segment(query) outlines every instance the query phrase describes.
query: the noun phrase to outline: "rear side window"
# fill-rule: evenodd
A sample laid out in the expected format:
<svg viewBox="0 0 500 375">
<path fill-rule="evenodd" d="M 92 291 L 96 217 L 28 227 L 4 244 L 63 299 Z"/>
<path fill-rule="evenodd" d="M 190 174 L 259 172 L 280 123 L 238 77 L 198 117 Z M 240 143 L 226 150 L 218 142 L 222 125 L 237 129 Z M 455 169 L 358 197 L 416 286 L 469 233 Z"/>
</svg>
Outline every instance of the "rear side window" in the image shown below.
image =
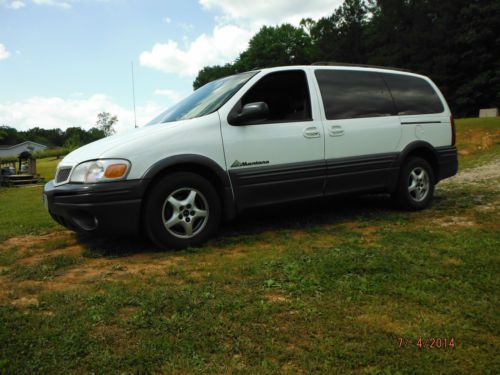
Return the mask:
<svg viewBox="0 0 500 375">
<path fill-rule="evenodd" d="M 392 95 L 394 99 L 398 115 L 410 115 L 427 114 L 440 113 L 444 111 L 443 105 L 438 95 L 429 83 L 423 79 L 411 76 L 384 73 L 383 77 L 390 89 Z"/>
<path fill-rule="evenodd" d="M 387 86 L 379 73 L 360 71 L 330 70 L 316 70 L 315 73 L 319 86 L 324 106 L 326 118 L 330 120 L 341 119 L 375 117 L 390 116 L 395 114 L 394 104 Z"/>
</svg>

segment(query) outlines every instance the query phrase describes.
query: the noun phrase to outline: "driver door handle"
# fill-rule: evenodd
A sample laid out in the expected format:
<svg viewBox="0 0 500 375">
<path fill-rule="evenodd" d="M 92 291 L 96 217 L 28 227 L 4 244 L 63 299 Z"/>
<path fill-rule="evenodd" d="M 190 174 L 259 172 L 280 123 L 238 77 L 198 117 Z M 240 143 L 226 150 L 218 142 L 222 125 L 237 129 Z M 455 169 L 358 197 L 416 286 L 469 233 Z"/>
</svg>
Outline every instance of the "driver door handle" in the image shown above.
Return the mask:
<svg viewBox="0 0 500 375">
<path fill-rule="evenodd" d="M 309 138 L 318 138 L 320 137 L 320 133 L 317 127 L 313 126 L 314 127 L 308 127 L 303 130 L 303 133 L 304 137 Z"/>
</svg>

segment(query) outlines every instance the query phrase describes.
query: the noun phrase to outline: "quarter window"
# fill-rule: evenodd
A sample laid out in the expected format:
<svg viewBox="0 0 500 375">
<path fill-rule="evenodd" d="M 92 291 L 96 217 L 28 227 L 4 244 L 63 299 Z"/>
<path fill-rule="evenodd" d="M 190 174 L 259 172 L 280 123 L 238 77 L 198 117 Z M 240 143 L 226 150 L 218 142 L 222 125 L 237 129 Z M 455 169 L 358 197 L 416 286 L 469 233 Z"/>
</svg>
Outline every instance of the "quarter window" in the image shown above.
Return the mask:
<svg viewBox="0 0 500 375">
<path fill-rule="evenodd" d="M 332 70 L 316 70 L 315 73 L 320 89 L 325 111 L 326 118 L 330 120 L 341 119 L 392 116 L 395 112 L 394 104 L 388 89 L 379 73 L 360 71 Z"/>
<path fill-rule="evenodd" d="M 383 77 L 389 87 L 396 106 L 398 115 L 410 115 L 427 114 L 440 113 L 444 111 L 443 105 L 438 95 L 428 82 L 418 77 L 403 75 L 383 73 Z"/>
</svg>

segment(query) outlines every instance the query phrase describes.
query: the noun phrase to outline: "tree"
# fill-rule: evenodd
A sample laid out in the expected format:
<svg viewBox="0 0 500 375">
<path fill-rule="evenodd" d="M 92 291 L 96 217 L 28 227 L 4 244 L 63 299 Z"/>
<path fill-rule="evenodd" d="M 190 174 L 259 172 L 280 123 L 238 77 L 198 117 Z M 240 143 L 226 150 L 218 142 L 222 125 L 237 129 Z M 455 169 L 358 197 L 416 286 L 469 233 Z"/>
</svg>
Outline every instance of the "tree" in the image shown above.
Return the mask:
<svg viewBox="0 0 500 375">
<path fill-rule="evenodd" d="M 304 19 L 298 28 L 287 24 L 272 27 L 264 26 L 250 41 L 247 50 L 243 51 L 235 62 L 220 66 L 207 67 L 201 70 L 194 84 L 195 87 L 226 75 L 253 69 L 283 65 L 304 64 L 314 61 L 333 61 L 341 63 L 367 64 L 406 69 L 429 76 L 439 87 L 447 99 L 455 116 L 477 115 L 479 108 L 500 107 L 500 35 L 496 30 L 500 30 L 500 0 L 345 0 L 339 8 L 333 9 L 331 15 L 318 20 Z"/>
<path fill-rule="evenodd" d="M 317 60 L 322 61 L 329 61 L 353 63 L 365 63 L 367 58 L 365 31 L 366 28 L 368 11 L 364 0 L 346 0 L 331 16 L 322 18 L 316 22 L 309 20 L 303 20 L 303 24 L 309 28 L 314 46 L 314 55 Z"/>
<path fill-rule="evenodd" d="M 233 63 L 229 63 L 223 66 L 217 65 L 203 68 L 198 74 L 192 86 L 196 89 L 209 82 L 222 77 L 237 73 L 254 69 L 284 65 L 309 64 L 312 58 L 312 45 L 310 35 L 301 27 L 297 28 L 289 24 L 285 24 L 275 27 L 264 26 L 260 30 L 250 41 L 247 50 L 240 54 L 239 58 Z"/>
<path fill-rule="evenodd" d="M 287 65 L 307 64 L 311 63 L 312 55 L 312 42 L 310 37 L 302 27 L 295 27 L 289 24 L 281 24 L 283 25 L 273 27 L 265 26 L 250 40 L 248 49 L 242 53 L 235 63 L 236 70 L 240 72 L 260 68 Z"/>
<path fill-rule="evenodd" d="M 4 145 L 14 145 L 21 142 L 21 138 L 17 130 L 14 128 L 4 125 L 0 127 L 0 142 Z"/>
<path fill-rule="evenodd" d="M 193 83 L 193 87 L 195 90 L 200 87 L 211 81 L 227 76 L 237 73 L 234 65 L 229 63 L 222 66 L 218 65 L 205 67 L 199 72 L 194 82 Z"/>
<path fill-rule="evenodd" d="M 115 131 L 113 127 L 118 121 L 118 120 L 117 116 L 112 116 L 110 113 L 106 112 L 102 112 L 97 115 L 96 127 L 104 132 L 105 136 L 109 136 L 115 133 Z"/>
</svg>

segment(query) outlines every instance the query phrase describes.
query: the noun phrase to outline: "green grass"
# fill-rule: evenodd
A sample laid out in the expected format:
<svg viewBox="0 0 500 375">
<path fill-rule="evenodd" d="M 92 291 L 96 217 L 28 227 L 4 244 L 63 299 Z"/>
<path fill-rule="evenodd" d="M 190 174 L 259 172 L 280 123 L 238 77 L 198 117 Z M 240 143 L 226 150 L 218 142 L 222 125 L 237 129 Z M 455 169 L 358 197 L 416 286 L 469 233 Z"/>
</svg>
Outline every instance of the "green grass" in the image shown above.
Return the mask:
<svg viewBox="0 0 500 375">
<path fill-rule="evenodd" d="M 42 197 L 42 186 L 36 186 L 34 187 L 4 188 L 0 188 L 0 205 L 2 212 L 0 216 L 0 242 L 10 237 L 31 234 L 41 234 L 59 227 L 52 219 L 43 206 Z"/>
<path fill-rule="evenodd" d="M 10 237 L 29 234 L 41 234 L 58 227 L 43 206 L 42 199 L 42 186 L 36 186 L 34 187 L 0 188 L 0 205 L 2 212 L 0 216 L 0 242 Z M 37 172 L 47 181 L 54 177 L 56 167 L 60 160 L 51 158 L 37 160 Z"/>
<path fill-rule="evenodd" d="M 18 241 L 0 248 L 0 373 L 210 373 L 273 374 L 277 373 L 368 374 L 491 374 L 500 373 L 499 257 L 500 239 L 499 180 L 486 183 L 438 185 L 432 209 L 413 213 L 397 211 L 382 196 L 328 201 L 318 208 L 301 204 L 279 214 L 267 211 L 242 217 L 224 226 L 220 235 L 202 247 L 176 252 L 161 252 L 141 240 L 76 237 L 63 232 L 32 245 Z M 0 189 L 0 238 L 52 231 L 55 226 L 41 206 L 39 188 Z M 468 131 L 474 126 L 487 135 L 499 128 L 498 120 L 465 120 L 457 125 L 463 147 L 477 146 L 474 142 L 466 143 Z M 418 348 L 419 338 L 454 339 L 455 348 Z M 493 144 L 463 157 L 471 166 L 480 164 L 495 151 Z"/>
<path fill-rule="evenodd" d="M 43 178 L 47 181 L 53 179 L 55 175 L 55 171 L 58 164 L 62 159 L 57 159 L 53 157 L 39 159 L 35 162 L 37 162 L 37 173 Z"/>
<path fill-rule="evenodd" d="M 81 262 L 81 257 L 59 255 L 57 256 L 44 258 L 40 261 L 33 264 L 23 265 L 17 265 L 9 270 L 9 274 L 16 280 L 44 280 L 51 279 L 61 274 L 63 270 L 64 270 Z"/>
<path fill-rule="evenodd" d="M 493 118 L 476 118 L 460 119 L 456 120 L 457 142 L 457 148 L 459 152 L 459 164 L 461 169 L 467 169 L 486 164 L 500 157 L 500 116 Z"/>
<path fill-rule="evenodd" d="M 70 372 L 129 373 L 250 373 L 261 374 L 281 372 L 298 373 L 445 373 L 495 373 L 498 344 L 498 259 L 499 232 L 473 228 L 454 233 L 444 230 L 414 230 L 409 227 L 405 229 L 391 228 L 383 230 L 376 241 L 368 243 L 350 229 L 337 230 L 338 244 L 310 247 L 310 241 L 331 234 L 327 229 L 320 230 L 309 239 L 291 240 L 283 233 L 276 233 L 269 249 L 238 259 L 228 256 L 217 256 L 224 248 L 178 252 L 183 264 L 167 266 L 162 274 L 129 278 L 123 281 L 99 281 L 89 288 L 41 293 L 37 303 L 22 309 L 6 305 L 0 308 L 0 355 L 5 373 L 53 373 Z M 456 344 L 454 349 L 420 349 L 416 346 L 418 337 L 453 338 Z M 399 348 L 399 337 L 411 340 L 408 348 Z M 40 279 L 45 273 L 34 272 L 22 277 Z M 376 220 L 370 224 L 385 224 L 384 220 Z M 280 245 L 285 245 L 286 251 L 277 251 Z M 198 272 L 202 275 L 194 279 L 192 272 Z"/>
<path fill-rule="evenodd" d="M 455 120 L 456 125 L 459 132 L 464 130 L 466 128 L 471 126 L 485 130 L 491 129 L 489 130 L 497 129 L 500 125 L 500 117 L 494 117 L 490 118 L 463 118 Z"/>
</svg>

